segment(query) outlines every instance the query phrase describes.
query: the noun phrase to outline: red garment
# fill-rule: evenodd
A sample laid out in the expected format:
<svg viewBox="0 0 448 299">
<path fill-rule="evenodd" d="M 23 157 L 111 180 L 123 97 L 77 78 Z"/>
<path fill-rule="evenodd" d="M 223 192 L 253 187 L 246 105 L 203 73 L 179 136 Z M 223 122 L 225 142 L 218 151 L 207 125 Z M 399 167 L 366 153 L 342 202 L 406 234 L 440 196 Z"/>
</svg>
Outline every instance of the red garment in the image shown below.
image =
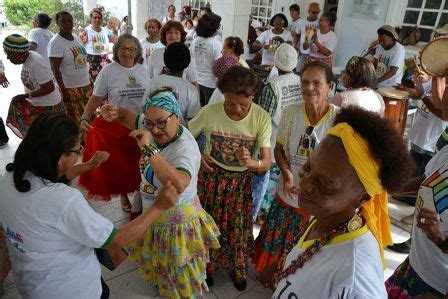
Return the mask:
<svg viewBox="0 0 448 299">
<path fill-rule="evenodd" d="M 139 185 L 141 180 L 139 168 L 140 151 L 135 140 L 129 136 L 130 130 L 117 122 L 107 122 L 102 117 L 98 117 L 90 124 L 94 127 L 89 129 L 85 145 L 85 150 L 83 156 L 83 162 L 89 161 L 96 151 L 106 151 L 110 153 L 109 159 L 98 167 L 80 176 L 79 181 L 80 187 L 88 191 L 87 197 L 109 201 L 113 195 L 133 192 L 139 190 Z"/>
</svg>

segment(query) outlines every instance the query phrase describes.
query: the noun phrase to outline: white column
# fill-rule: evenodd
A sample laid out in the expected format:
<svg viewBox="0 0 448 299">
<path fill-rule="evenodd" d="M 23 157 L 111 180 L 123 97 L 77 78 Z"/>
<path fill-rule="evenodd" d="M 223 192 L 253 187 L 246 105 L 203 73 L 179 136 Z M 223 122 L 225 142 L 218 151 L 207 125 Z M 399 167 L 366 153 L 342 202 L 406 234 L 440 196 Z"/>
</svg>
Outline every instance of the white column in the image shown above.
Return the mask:
<svg viewBox="0 0 448 299">
<path fill-rule="evenodd" d="M 150 0 L 131 0 L 131 17 L 133 28 L 132 34 L 139 39 L 144 38 L 147 34 L 144 28 L 144 24 L 149 17 L 150 9 L 149 3 L 150 5 Z"/>
<path fill-rule="evenodd" d="M 88 15 L 92 9 L 96 7 L 97 3 L 97 1 L 95 0 L 83 0 L 83 9 L 85 14 Z"/>
<path fill-rule="evenodd" d="M 250 10 L 251 8 L 251 0 L 232 0 L 224 1 L 220 0 L 216 0 L 212 2 L 212 11 L 221 17 L 222 19 L 221 23 L 223 27 L 223 39 L 229 36 L 237 36 L 241 38 L 244 43 L 246 43 L 248 31 Z"/>
</svg>

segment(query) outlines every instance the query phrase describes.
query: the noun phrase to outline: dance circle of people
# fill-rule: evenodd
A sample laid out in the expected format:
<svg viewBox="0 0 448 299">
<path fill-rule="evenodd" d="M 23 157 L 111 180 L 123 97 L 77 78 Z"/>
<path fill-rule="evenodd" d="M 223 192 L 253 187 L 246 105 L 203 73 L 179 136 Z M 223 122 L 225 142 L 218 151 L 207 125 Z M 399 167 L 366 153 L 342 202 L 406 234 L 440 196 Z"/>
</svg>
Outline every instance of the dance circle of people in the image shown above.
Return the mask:
<svg viewBox="0 0 448 299">
<path fill-rule="evenodd" d="M 101 274 L 101 264 L 112 271 L 125 260 L 135 263 L 139 275 L 165 298 L 204 298 L 213 287 L 216 270 L 228 270 L 235 289 L 245 291 L 249 269 L 253 265 L 261 285 L 272 290 L 272 298 L 448 298 L 448 127 L 447 64 L 438 75 L 420 67 L 417 61 L 405 67 L 405 50 L 394 28 L 386 25 L 377 29 L 378 38 L 364 55 L 350 57 L 340 74 L 333 74 L 333 56 L 337 43 L 334 14 L 322 13 L 318 3 L 312 2 L 304 18 L 297 3 L 290 7 L 291 23 L 283 13 L 274 14 L 266 28 L 251 16 L 249 24 L 248 52 L 239 36 L 222 37 L 221 18 L 206 7 L 196 12 L 186 5 L 176 16 L 176 6 L 170 5 L 163 19 L 150 18 L 142 25 L 148 36 L 140 40 L 132 35 L 133 27 L 125 16 L 122 24 L 112 17 L 104 27 L 104 12 L 96 7 L 90 13 L 90 24 L 75 35 L 73 15 L 60 10 L 53 18 L 60 32 L 53 34 L 48 28 L 53 19 L 43 12 L 36 15 L 28 38 L 14 33 L 4 39 L 3 48 L 10 63 L 22 66 L 21 79 L 25 90 L 12 98 L 5 123 L 0 118 L 0 149 L 8 145 L 5 124 L 22 140 L 0 181 L 0 284 L 10 273 L 22 298 L 108 298 L 111 293 Z M 412 224 L 411 240 L 393 245 L 388 204 L 390 196 L 415 206 L 415 213 L 409 216 Z M 110 201 L 117 196 L 130 221 L 119 228 L 91 207 L 91 200 Z M 388 279 L 384 279 L 385 249 L 410 254 Z M 412 126 L 404 138 L 409 98 L 418 104 Z M 7 70 L 0 64 L 0 84 L 8 88 Z M 246 52 L 256 53 L 255 58 L 246 61 Z M 254 225 L 262 227 L 254 239 Z"/>
</svg>

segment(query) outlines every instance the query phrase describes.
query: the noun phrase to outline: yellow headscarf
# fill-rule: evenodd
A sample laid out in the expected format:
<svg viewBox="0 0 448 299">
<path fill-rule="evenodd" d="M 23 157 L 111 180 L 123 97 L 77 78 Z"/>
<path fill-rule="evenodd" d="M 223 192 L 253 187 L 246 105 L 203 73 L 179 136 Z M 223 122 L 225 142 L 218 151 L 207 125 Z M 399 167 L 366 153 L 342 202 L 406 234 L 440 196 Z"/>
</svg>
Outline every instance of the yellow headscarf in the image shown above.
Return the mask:
<svg viewBox="0 0 448 299">
<path fill-rule="evenodd" d="M 383 265 L 385 268 L 384 247 L 392 244 L 390 228 L 390 219 L 388 213 L 388 196 L 381 183 L 379 175 L 380 171 L 380 165 L 374 159 L 370 151 L 367 141 L 358 134 L 354 130 L 348 123 L 339 123 L 328 131 L 329 134 L 340 138 L 349 158 L 349 162 L 355 170 L 368 195 L 372 198 L 362 205 L 361 212 L 365 220 L 368 227 L 379 243 Z"/>
</svg>

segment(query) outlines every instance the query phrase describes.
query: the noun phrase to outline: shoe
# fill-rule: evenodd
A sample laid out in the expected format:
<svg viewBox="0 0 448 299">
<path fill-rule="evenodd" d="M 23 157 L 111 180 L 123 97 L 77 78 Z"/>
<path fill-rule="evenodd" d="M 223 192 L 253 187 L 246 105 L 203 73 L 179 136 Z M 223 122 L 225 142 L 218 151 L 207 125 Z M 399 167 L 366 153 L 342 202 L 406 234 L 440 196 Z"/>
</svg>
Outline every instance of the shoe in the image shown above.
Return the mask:
<svg viewBox="0 0 448 299">
<path fill-rule="evenodd" d="M 247 285 L 247 280 L 245 278 L 241 277 L 236 277 L 239 275 L 236 275 L 233 271 L 232 273 L 232 277 L 233 283 L 235 287 L 238 291 L 244 291 L 246 289 Z"/>
<path fill-rule="evenodd" d="M 207 273 L 207 276 L 205 280 L 207 284 L 208 287 L 213 287 L 214 283 L 214 280 L 211 274 Z"/>
<path fill-rule="evenodd" d="M 399 243 L 394 243 L 393 245 L 387 246 L 387 250 L 388 249 L 395 252 L 403 254 L 409 254 L 410 250 L 409 246 L 408 245 L 406 240 L 405 242 Z"/>
</svg>

